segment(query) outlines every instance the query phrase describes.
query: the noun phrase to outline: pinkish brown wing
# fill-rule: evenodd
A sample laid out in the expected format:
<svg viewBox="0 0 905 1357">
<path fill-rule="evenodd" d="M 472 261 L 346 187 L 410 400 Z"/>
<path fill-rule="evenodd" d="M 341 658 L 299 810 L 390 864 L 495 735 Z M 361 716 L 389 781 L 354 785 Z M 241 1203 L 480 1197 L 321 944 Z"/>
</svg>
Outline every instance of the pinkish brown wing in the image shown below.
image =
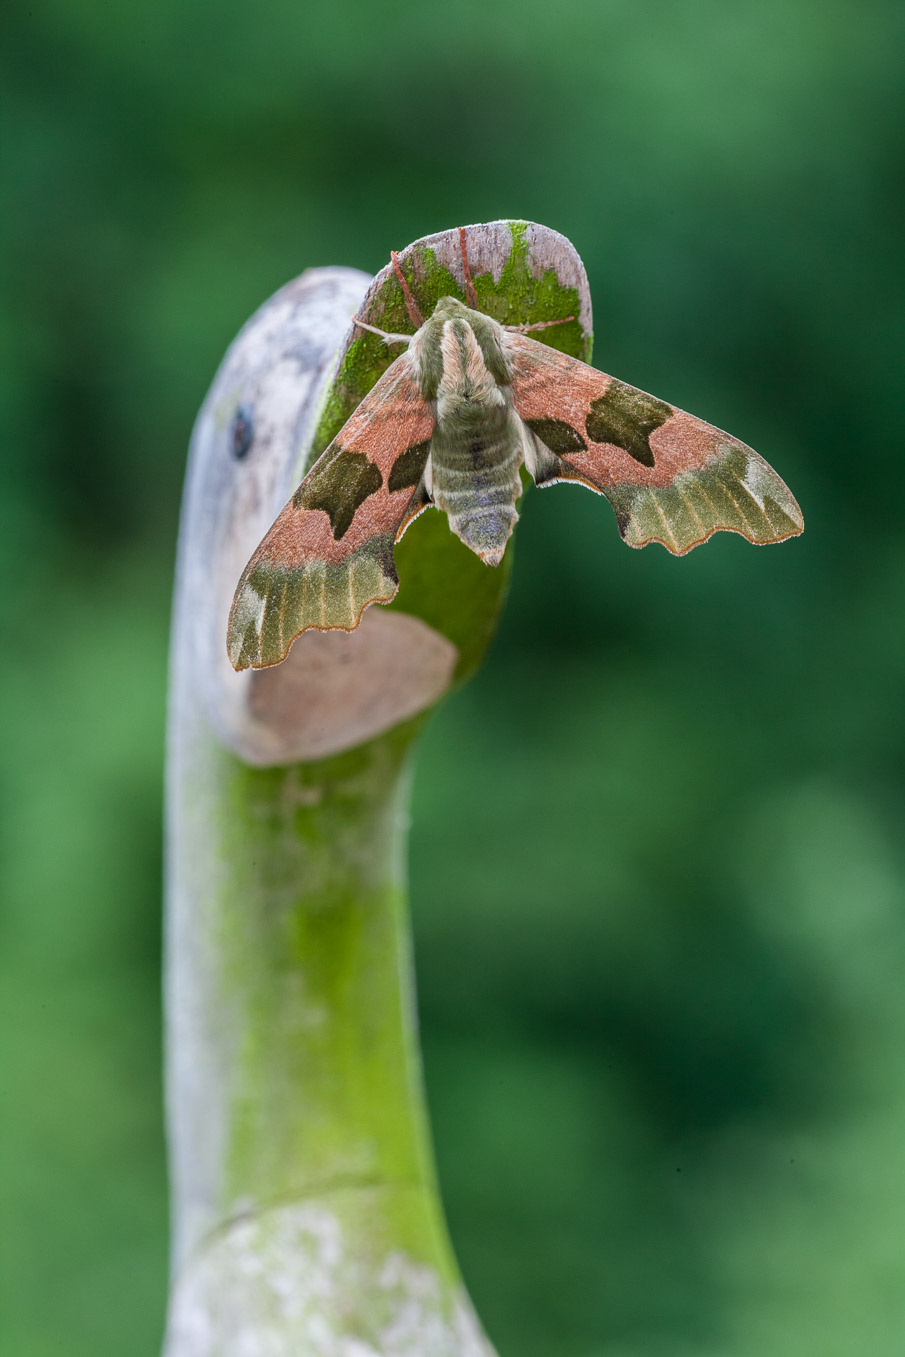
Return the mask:
<svg viewBox="0 0 905 1357">
<path fill-rule="evenodd" d="M 538 444 L 535 467 L 537 484 L 575 480 L 607 496 L 613 506 L 622 538 L 636 548 L 657 540 L 675 555 L 684 554 L 720 530 L 735 531 L 756 544 L 776 543 L 803 531 L 803 518 L 796 500 L 780 477 L 755 451 L 724 432 L 664 402 L 521 334 L 508 334 L 515 408 Z"/>
<path fill-rule="evenodd" d="M 434 427 L 434 415 L 423 399 L 412 358 L 405 352 L 387 369 L 301 483 L 249 561 L 237 587 L 229 619 L 228 654 L 236 670 L 273 665 L 285 658 L 295 638 L 309 628 L 355 630 L 368 604 L 390 602 L 399 587 L 392 549 L 420 486 Z"/>
</svg>

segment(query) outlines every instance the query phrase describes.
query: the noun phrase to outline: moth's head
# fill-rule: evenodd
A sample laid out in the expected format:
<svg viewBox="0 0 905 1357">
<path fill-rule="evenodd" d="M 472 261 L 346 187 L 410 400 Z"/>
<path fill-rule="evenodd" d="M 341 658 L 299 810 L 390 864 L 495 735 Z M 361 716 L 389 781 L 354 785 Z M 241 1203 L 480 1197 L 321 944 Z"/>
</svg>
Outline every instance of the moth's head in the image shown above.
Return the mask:
<svg viewBox="0 0 905 1357">
<path fill-rule="evenodd" d="M 450 373 L 458 368 L 451 345 L 461 347 L 462 361 L 467 361 L 467 351 L 479 354 L 479 365 L 497 384 L 508 385 L 512 375 L 503 352 L 501 327 L 492 318 L 472 309 L 454 297 L 447 296 L 439 299 L 432 314 L 412 346 L 412 350 L 421 366 L 422 393 L 427 401 L 436 399 L 442 375 L 452 361 L 447 377 L 452 380 Z"/>
<path fill-rule="evenodd" d="M 447 296 L 439 299 L 432 314 L 431 319 L 443 321 L 458 318 L 468 318 L 474 314 L 470 308 L 454 297 Z"/>
</svg>

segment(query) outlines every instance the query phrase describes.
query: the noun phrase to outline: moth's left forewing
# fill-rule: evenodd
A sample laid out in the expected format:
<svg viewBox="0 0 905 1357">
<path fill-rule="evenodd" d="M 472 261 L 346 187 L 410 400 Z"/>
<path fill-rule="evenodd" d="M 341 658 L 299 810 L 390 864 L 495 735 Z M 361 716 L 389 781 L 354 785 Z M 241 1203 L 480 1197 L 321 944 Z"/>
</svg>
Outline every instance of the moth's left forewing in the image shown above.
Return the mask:
<svg viewBox="0 0 905 1357">
<path fill-rule="evenodd" d="M 756 452 L 726 433 L 666 403 L 522 335 L 509 335 L 514 405 L 539 449 L 525 460 L 540 485 L 560 480 L 577 481 L 607 496 L 615 511 L 620 533 L 629 545 L 640 547 L 657 540 L 674 554 L 684 554 L 720 530 L 735 531 L 756 544 L 776 543 L 803 531 L 802 512 L 785 483 Z"/>
<path fill-rule="evenodd" d="M 405 354 L 385 372 L 299 486 L 248 563 L 237 588 L 229 620 L 228 649 L 234 668 L 265 667 L 283 660 L 295 638 L 308 628 L 354 630 L 368 605 L 393 599 L 399 583 L 393 557 L 393 543 L 412 516 L 411 507 L 421 483 L 434 425 L 434 414 L 422 398 L 417 372 Z"/>
</svg>

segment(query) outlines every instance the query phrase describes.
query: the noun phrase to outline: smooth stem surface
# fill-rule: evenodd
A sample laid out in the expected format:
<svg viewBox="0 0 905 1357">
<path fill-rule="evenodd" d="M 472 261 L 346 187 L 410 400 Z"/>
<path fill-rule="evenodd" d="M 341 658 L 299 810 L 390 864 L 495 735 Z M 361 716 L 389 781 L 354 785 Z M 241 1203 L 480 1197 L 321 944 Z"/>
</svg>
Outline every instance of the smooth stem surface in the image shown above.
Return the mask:
<svg viewBox="0 0 905 1357">
<path fill-rule="evenodd" d="M 363 1353 L 487 1353 L 457 1275 L 436 1193 L 420 1082 L 404 872 L 410 753 L 416 723 L 410 722 L 352 751 L 319 762 L 254 770 L 224 750 L 196 760 L 174 794 L 181 828 L 174 833 L 173 868 L 183 878 L 189 909 L 172 920 L 172 994 L 191 995 L 189 1021 L 171 1040 L 186 1068 L 175 1071 L 187 1177 L 179 1183 L 186 1259 L 174 1293 L 169 1351 L 179 1354 Z"/>
<path fill-rule="evenodd" d="M 219 843 L 222 885 L 211 924 L 221 937 L 217 978 L 239 1034 L 238 1058 L 220 1113 L 228 1129 L 223 1186 L 229 1204 L 249 1197 L 260 1203 L 277 1202 L 336 1188 L 390 1183 L 433 1188 L 419 1077 L 404 869 L 407 792 L 406 755 L 413 731 L 405 727 L 349 753 L 315 764 L 255 770 L 236 762 L 224 787 Z"/>
</svg>

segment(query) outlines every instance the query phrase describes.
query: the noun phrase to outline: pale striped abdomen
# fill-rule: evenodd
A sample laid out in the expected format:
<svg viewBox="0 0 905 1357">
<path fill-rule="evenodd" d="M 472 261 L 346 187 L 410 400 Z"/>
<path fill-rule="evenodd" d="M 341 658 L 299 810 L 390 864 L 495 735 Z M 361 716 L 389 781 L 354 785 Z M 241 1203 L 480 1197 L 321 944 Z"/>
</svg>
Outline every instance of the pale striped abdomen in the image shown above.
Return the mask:
<svg viewBox="0 0 905 1357">
<path fill-rule="evenodd" d="M 515 505 L 521 491 L 519 472 L 523 450 L 521 424 L 507 401 L 483 411 L 473 419 L 439 420 L 431 445 L 432 498 L 435 505 L 447 513 L 452 531 L 468 546 L 489 564 L 498 565 L 518 515 Z"/>
</svg>

